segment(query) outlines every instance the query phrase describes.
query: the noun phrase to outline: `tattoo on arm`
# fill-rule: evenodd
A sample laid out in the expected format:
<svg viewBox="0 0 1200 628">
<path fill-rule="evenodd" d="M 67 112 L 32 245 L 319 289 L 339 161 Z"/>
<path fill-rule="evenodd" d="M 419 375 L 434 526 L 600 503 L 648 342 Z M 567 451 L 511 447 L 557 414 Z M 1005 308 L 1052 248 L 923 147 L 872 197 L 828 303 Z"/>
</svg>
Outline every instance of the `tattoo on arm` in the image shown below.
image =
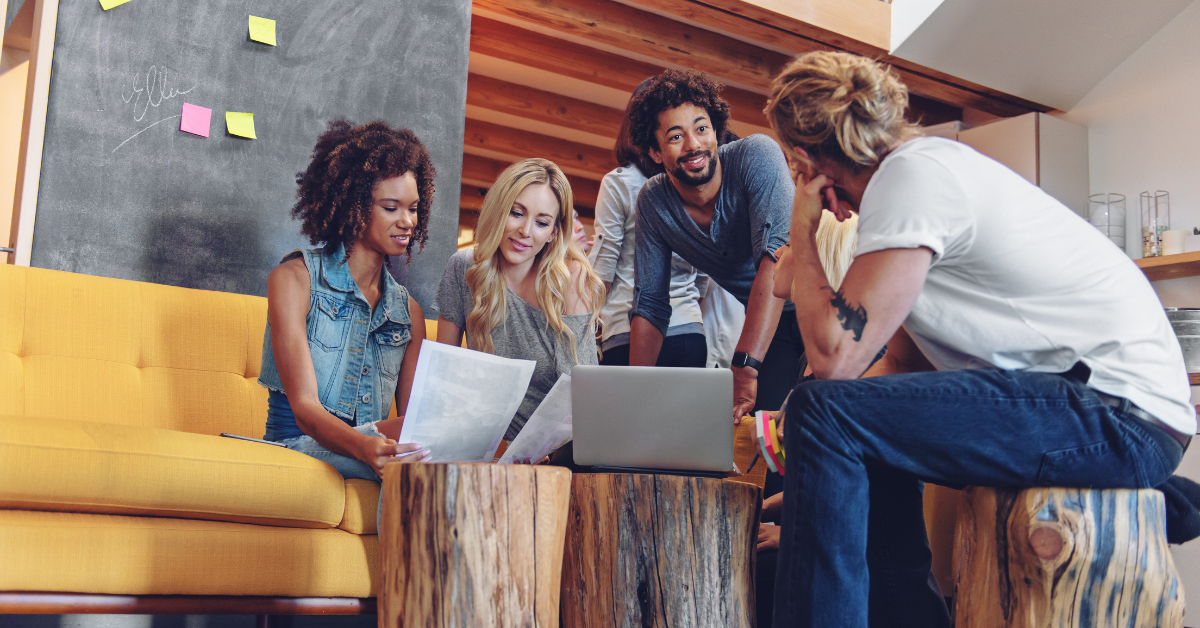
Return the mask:
<svg viewBox="0 0 1200 628">
<path fill-rule="evenodd" d="M 837 310 L 838 319 L 844 330 L 853 331 L 855 342 L 860 341 L 867 322 L 867 313 L 864 307 L 848 303 L 840 290 L 835 290 L 827 287 L 832 293 L 831 306 Z"/>
</svg>

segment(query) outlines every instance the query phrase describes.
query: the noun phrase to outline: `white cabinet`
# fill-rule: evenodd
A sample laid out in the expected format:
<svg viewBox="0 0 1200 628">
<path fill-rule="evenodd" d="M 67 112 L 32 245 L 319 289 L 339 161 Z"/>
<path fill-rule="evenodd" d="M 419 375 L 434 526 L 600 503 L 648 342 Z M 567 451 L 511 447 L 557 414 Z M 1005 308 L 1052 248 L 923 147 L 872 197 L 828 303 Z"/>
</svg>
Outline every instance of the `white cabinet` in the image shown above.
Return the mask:
<svg viewBox="0 0 1200 628">
<path fill-rule="evenodd" d="M 1088 169 L 1088 137 L 1086 128 L 1043 113 L 1034 112 L 1016 117 L 996 120 L 987 124 L 957 132 L 957 139 L 1004 164 L 1082 216 L 1087 215 L 1089 190 Z"/>
</svg>

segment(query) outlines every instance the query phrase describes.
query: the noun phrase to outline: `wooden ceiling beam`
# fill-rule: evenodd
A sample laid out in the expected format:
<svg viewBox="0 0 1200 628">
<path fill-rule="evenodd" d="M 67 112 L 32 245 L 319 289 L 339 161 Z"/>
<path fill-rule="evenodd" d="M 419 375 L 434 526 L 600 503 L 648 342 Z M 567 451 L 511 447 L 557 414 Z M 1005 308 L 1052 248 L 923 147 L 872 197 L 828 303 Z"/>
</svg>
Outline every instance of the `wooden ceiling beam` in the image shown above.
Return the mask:
<svg viewBox="0 0 1200 628">
<path fill-rule="evenodd" d="M 843 49 L 790 31 L 780 26 L 762 23 L 730 11 L 695 0 L 637 0 L 641 5 L 682 17 L 707 27 L 741 34 L 751 39 L 789 51 L 787 55 L 609 0 L 476 0 L 474 6 L 594 42 L 617 47 L 667 62 L 705 71 L 715 76 L 761 89 L 769 89 L 771 79 L 793 55 L 819 50 L 839 50 Z M 995 115 L 1012 116 L 1033 111 L 1048 111 L 1052 108 L 966 81 L 890 56 L 878 48 L 857 46 L 849 51 L 871 56 L 891 65 L 905 84 L 914 92 L 955 106 L 975 108 Z"/>
<path fill-rule="evenodd" d="M 538 157 L 548 159 L 563 167 L 569 167 L 602 176 L 617 166 L 611 150 L 526 131 L 473 119 L 467 118 L 465 124 L 465 145 L 509 155 L 515 159 Z"/>
<path fill-rule="evenodd" d="M 473 73 L 468 78 L 466 104 L 494 111 L 611 138 L 616 138 L 624 114 L 622 110 Z"/>
<path fill-rule="evenodd" d="M 674 4 L 675 9 L 661 9 L 661 0 L 633 0 L 633 4 L 657 8 L 699 23 L 704 23 L 703 14 L 708 8 L 717 8 L 733 16 L 775 27 L 782 32 L 776 40 L 770 35 L 751 38 L 766 44 L 788 48 L 782 43 L 786 35 L 795 34 L 837 48 L 872 57 L 886 53 L 890 45 L 891 5 L 879 0 L 807 0 L 803 2 L 792 0 L 698 0 Z"/>
<path fill-rule="evenodd" d="M 471 187 L 481 187 L 486 190 L 499 176 L 502 171 L 512 163 L 482 156 L 464 153 L 462 176 L 465 185 L 470 184 Z M 596 180 L 567 174 L 567 179 L 571 186 L 575 206 L 594 209 L 599 192 L 600 182 Z"/>
<path fill-rule="evenodd" d="M 704 71 L 715 76 L 760 89 L 768 89 L 774 75 L 789 59 L 788 55 L 777 52 L 609 0 L 474 0 L 473 8 L 486 10 L 563 33 L 681 66 Z"/>
<path fill-rule="evenodd" d="M 466 184 L 461 184 L 460 199 L 460 210 L 469 210 L 477 213 L 481 210 L 488 188 Z"/>
<path fill-rule="evenodd" d="M 662 72 L 664 67 L 610 53 L 532 31 L 478 15 L 472 15 L 470 48 L 473 52 L 631 93 L 644 79 Z M 767 128 L 768 124 L 762 113 L 766 101 L 765 96 L 736 87 L 726 87 L 721 94 L 730 104 L 734 120 Z"/>
</svg>

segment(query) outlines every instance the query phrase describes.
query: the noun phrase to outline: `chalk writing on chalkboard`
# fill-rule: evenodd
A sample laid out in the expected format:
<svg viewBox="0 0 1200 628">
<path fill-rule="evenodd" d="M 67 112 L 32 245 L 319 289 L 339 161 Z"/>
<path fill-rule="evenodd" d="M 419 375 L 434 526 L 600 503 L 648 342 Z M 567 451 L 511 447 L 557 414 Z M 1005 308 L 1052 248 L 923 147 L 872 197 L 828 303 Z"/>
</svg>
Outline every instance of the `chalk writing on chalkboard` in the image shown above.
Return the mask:
<svg viewBox="0 0 1200 628">
<path fill-rule="evenodd" d="M 176 72 L 164 66 L 160 68 L 156 65 L 152 65 L 144 73 L 140 70 L 134 73 L 131 80 L 122 85 L 121 98 L 127 104 L 131 104 L 134 121 L 142 121 L 150 107 L 159 107 L 164 101 L 189 93 L 195 89 L 196 85 L 180 90 L 176 86 L 181 82 Z"/>
</svg>

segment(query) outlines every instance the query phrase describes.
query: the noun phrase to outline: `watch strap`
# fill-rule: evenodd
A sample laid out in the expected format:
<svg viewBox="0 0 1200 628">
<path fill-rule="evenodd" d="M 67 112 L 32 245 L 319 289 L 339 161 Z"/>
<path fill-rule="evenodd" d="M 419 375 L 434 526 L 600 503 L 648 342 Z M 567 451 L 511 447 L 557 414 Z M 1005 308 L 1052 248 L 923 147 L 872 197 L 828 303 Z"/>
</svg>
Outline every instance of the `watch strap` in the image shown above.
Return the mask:
<svg viewBox="0 0 1200 628">
<path fill-rule="evenodd" d="M 761 372 L 762 362 L 751 357 L 745 352 L 738 351 L 734 353 L 731 362 L 732 366 L 739 367 L 752 367 Z"/>
</svg>

